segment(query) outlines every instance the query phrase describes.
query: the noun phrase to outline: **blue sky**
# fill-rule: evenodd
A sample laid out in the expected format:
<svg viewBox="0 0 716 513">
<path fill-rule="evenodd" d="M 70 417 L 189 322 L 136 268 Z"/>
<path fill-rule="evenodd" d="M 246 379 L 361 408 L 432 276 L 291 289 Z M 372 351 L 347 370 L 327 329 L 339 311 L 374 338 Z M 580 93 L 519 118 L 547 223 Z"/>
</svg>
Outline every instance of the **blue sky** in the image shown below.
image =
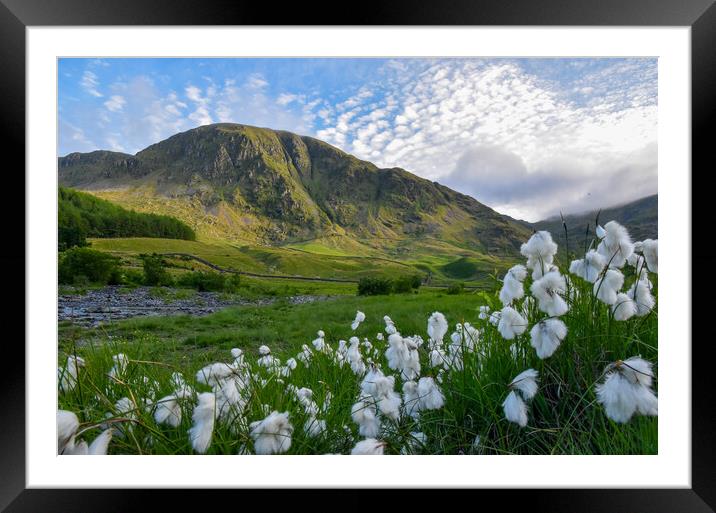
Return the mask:
<svg viewBox="0 0 716 513">
<path fill-rule="evenodd" d="M 59 60 L 59 156 L 75 151 L 114 150 L 132 154 L 175 133 L 208 123 L 233 122 L 282 129 L 318 137 L 348 152 L 384 167 L 401 167 L 464 192 L 508 215 L 533 220 L 561 211 L 570 212 L 616 204 L 656 192 L 657 104 L 657 59 L 72 59 Z"/>
</svg>

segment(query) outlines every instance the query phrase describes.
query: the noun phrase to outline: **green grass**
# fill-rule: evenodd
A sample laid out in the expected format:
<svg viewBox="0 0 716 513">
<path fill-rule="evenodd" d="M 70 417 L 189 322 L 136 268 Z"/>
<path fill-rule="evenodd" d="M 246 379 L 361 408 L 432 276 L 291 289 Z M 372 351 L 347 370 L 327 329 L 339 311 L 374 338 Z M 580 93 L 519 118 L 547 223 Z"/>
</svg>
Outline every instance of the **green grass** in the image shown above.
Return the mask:
<svg viewBox="0 0 716 513">
<path fill-rule="evenodd" d="M 317 353 L 309 368 L 301 363 L 285 382 L 311 388 L 320 406 L 329 390 L 334 398 L 327 413 L 319 415 L 330 428 L 321 438 L 311 439 L 301 429 L 307 416 L 275 376 L 255 366 L 259 346 L 266 343 L 281 360 L 297 354 L 302 344 L 310 344 L 319 329 L 325 330 L 327 342 L 335 349 L 339 340 L 355 335 L 368 338 L 381 350 L 378 360 L 388 372 L 383 355 L 386 346 L 375 338 L 384 329 L 383 315 L 390 315 L 403 335 L 419 334 L 426 339 L 427 316 L 437 310 L 446 314 L 452 330 L 456 322 L 470 322 L 482 331 L 478 352 L 466 352 L 463 369 L 446 373 L 442 387 L 447 402 L 441 410 L 424 412 L 418 423 L 405 415 L 399 424 L 384 423 L 386 430 L 380 437 L 388 443 L 386 452 L 398 454 L 406 445 L 412 431 L 425 432 L 429 442 L 414 452 L 438 454 L 654 454 L 658 451 L 657 418 L 637 416 L 625 425 L 613 423 L 595 401 L 595 387 L 608 363 L 635 355 L 657 362 L 657 311 L 644 317 L 616 323 L 605 306 L 591 297 L 591 285 L 575 278 L 570 311 L 562 318 L 570 329 L 568 335 L 551 359 L 539 360 L 529 343 L 529 330 L 515 340 L 515 348 L 500 336 L 495 327 L 477 318 L 477 307 L 485 303 L 500 308 L 495 292 L 466 293 L 454 296 L 426 289 L 414 294 L 373 297 L 344 297 L 321 303 L 291 305 L 282 300 L 270 306 L 230 308 L 202 318 L 184 316 L 127 320 L 99 329 L 85 330 L 63 325 L 60 330 L 60 362 L 75 351 L 86 359 L 87 365 L 74 392 L 60 396 L 60 407 L 78 412 L 91 440 L 106 412 L 115 415 L 114 404 L 120 397 L 148 398 L 152 394 L 143 377 L 156 382 L 155 400 L 171 392 L 169 378 L 172 371 L 179 371 L 200 391 L 210 390 L 192 378 L 203 365 L 217 361 L 231 362 L 230 347 L 244 348 L 256 380 L 267 379 L 264 385 L 254 380 L 249 402 L 236 432 L 219 423 L 209 454 L 236 454 L 244 444 L 251 452 L 247 423 L 266 417 L 261 407 L 288 412 L 295 429 L 290 453 L 348 452 L 359 438 L 349 413 L 359 394 L 359 381 L 348 368 L 335 365 L 328 356 Z M 132 432 L 111 442 L 110 453 L 175 454 L 192 452 L 186 432 L 191 425 L 192 400 L 183 403 L 183 419 L 179 428 L 158 427 L 148 412 L 140 408 Z M 515 375 L 530 367 L 540 371 L 539 392 L 529 406 L 529 425 L 523 429 L 505 420 L 501 405 L 507 394 L 506 386 Z M 106 374 L 112 365 L 111 356 L 122 351 L 132 360 L 121 383 L 111 383 Z M 353 333 L 349 326 L 358 308 L 366 314 L 366 321 Z M 425 345 L 420 350 L 423 376 L 436 373 L 428 367 Z M 530 326 L 544 316 L 533 307 L 529 312 Z M 482 438 L 479 447 L 471 445 L 478 434 Z"/>
</svg>

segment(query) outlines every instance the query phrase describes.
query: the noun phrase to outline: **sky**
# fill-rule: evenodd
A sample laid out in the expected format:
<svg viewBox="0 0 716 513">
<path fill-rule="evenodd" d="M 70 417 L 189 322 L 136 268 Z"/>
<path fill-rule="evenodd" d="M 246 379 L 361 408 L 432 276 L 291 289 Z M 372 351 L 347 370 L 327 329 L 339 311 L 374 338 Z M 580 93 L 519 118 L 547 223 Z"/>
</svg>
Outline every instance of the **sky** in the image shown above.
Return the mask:
<svg viewBox="0 0 716 513">
<path fill-rule="evenodd" d="M 170 59 L 64 58 L 58 63 L 58 155 L 102 149 L 133 154 L 176 133 L 210 123 L 231 122 L 285 130 L 316 137 L 381 167 L 399 167 L 469 195 L 500 212 L 533 222 L 556 214 L 581 212 L 620 204 L 657 192 L 657 58 L 558 59 L 554 58 L 308 59 Z"/>
</svg>

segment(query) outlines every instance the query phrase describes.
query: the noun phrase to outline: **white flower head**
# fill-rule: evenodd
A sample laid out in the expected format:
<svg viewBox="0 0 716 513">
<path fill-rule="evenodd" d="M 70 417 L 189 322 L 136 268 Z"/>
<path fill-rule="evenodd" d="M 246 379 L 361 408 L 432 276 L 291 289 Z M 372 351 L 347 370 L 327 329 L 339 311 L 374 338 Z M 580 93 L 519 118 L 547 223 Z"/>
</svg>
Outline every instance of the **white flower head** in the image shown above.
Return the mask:
<svg viewBox="0 0 716 513">
<path fill-rule="evenodd" d="M 308 436 L 312 438 L 316 438 L 320 436 L 326 432 L 327 428 L 326 421 L 317 419 L 314 417 L 309 417 L 304 426 L 304 430 Z"/>
<path fill-rule="evenodd" d="M 608 269 L 605 274 L 594 283 L 593 289 L 594 293 L 599 300 L 609 305 L 613 305 L 617 300 L 617 295 L 624 282 L 624 276 L 620 271 L 612 269 Z"/>
<path fill-rule="evenodd" d="M 114 364 L 109 373 L 110 378 L 115 379 L 115 380 L 120 379 L 124 376 L 129 360 L 127 356 L 122 353 L 117 354 L 112 357 Z"/>
<path fill-rule="evenodd" d="M 486 305 L 483 305 L 479 306 L 479 311 L 478 318 L 482 320 L 485 320 L 489 318 L 490 311 L 490 307 Z"/>
<path fill-rule="evenodd" d="M 74 445 L 74 438 L 79 425 L 79 421 L 75 413 L 65 410 L 57 410 L 57 416 L 58 454 L 62 454 L 67 446 Z"/>
<path fill-rule="evenodd" d="M 636 315 L 640 317 L 644 316 L 651 312 L 655 305 L 655 300 L 651 292 L 652 284 L 646 276 L 642 276 L 640 280 L 636 281 L 628 291 L 626 295 L 634 301 L 636 308 Z"/>
<path fill-rule="evenodd" d="M 633 357 L 623 361 L 618 361 L 609 367 L 609 371 L 604 382 L 596 386 L 597 401 L 604 406 L 606 415 L 617 423 L 627 423 L 635 414 L 648 415 L 658 415 L 658 400 L 651 389 L 652 377 L 651 363 L 637 357 Z"/>
<path fill-rule="evenodd" d="M 182 410 L 176 396 L 170 395 L 162 398 L 157 402 L 154 414 L 154 418 L 157 424 L 165 424 L 172 427 L 178 427 L 181 422 L 182 416 Z"/>
<path fill-rule="evenodd" d="M 538 302 L 538 308 L 543 312 L 550 316 L 560 316 L 565 314 L 570 309 L 562 295 L 566 293 L 566 283 L 565 278 L 556 271 L 551 271 L 536 281 L 532 283 L 531 288 L 532 293 Z"/>
<path fill-rule="evenodd" d="M 528 322 L 519 312 L 510 306 L 507 306 L 502 309 L 498 325 L 498 330 L 505 340 L 511 340 L 525 332 L 527 328 Z"/>
<path fill-rule="evenodd" d="M 217 362 L 205 366 L 196 373 L 196 380 L 200 383 L 205 384 L 212 387 L 216 385 L 233 374 L 235 369 L 232 365 L 221 362 Z"/>
<path fill-rule="evenodd" d="M 448 330 L 448 323 L 445 317 L 442 313 L 436 311 L 429 317 L 427 331 L 431 340 L 437 343 L 442 343 L 444 337 Z"/>
<path fill-rule="evenodd" d="M 528 420 L 527 411 L 527 407 L 524 401 L 519 397 L 515 391 L 510 391 L 502 406 L 503 406 L 504 413 L 507 420 L 517 424 L 521 427 L 526 427 Z"/>
<path fill-rule="evenodd" d="M 549 358 L 556 350 L 562 341 L 566 337 L 567 331 L 567 327 L 560 319 L 546 319 L 535 324 L 530 332 L 531 338 L 531 346 L 536 349 L 537 356 L 541 359 Z"/>
<path fill-rule="evenodd" d="M 374 438 L 367 438 L 359 442 L 356 445 L 351 451 L 351 455 L 383 455 L 384 451 L 385 443 Z"/>
<path fill-rule="evenodd" d="M 376 437 L 380 433 L 381 427 L 381 423 L 377 415 L 377 410 L 371 396 L 364 395 L 352 406 L 351 413 L 351 418 L 359 427 L 359 432 L 360 436 L 369 437 Z"/>
<path fill-rule="evenodd" d="M 64 368 L 58 368 L 58 379 L 59 391 L 62 393 L 68 392 L 74 390 L 75 386 L 76 386 L 79 373 L 79 369 L 85 367 L 85 360 L 81 357 L 73 355 L 69 355 L 66 361 L 66 364 Z"/>
<path fill-rule="evenodd" d="M 583 259 L 571 261 L 569 272 L 591 283 L 595 282 L 604 268 L 606 264 L 605 258 L 594 250 L 588 251 Z"/>
<path fill-rule="evenodd" d="M 521 254 L 527 258 L 527 268 L 532 269 L 546 265 L 552 264 L 555 255 L 558 249 L 557 245 L 553 240 L 549 231 L 538 231 L 532 235 L 528 242 L 521 245 Z"/>
<path fill-rule="evenodd" d="M 417 390 L 419 398 L 419 410 L 433 410 L 442 408 L 445 402 L 445 398 L 441 390 L 432 377 L 423 377 L 418 381 Z"/>
<path fill-rule="evenodd" d="M 355 331 L 359 326 L 362 322 L 364 322 L 366 317 L 364 313 L 360 311 L 357 311 L 355 318 L 351 325 L 351 329 Z"/>
<path fill-rule="evenodd" d="M 531 369 L 527 369 L 518 375 L 510 382 L 509 387 L 514 390 L 519 390 L 525 400 L 528 400 L 532 398 L 536 395 L 538 388 L 537 382 L 538 376 L 538 371 Z"/>
<path fill-rule="evenodd" d="M 650 271 L 658 275 L 658 240 L 647 239 L 642 242 L 642 252 L 649 270 Z"/>
<path fill-rule="evenodd" d="M 403 382 L 403 403 L 405 408 L 405 412 L 410 416 L 414 418 L 418 418 L 420 409 L 419 404 L 418 384 L 413 380 Z"/>
<path fill-rule="evenodd" d="M 195 451 L 202 454 L 206 452 L 210 446 L 213 434 L 216 408 L 216 396 L 212 393 L 207 392 L 198 394 L 198 403 L 194 410 L 192 417 L 192 427 L 188 430 L 190 440 Z"/>
<path fill-rule="evenodd" d="M 260 455 L 279 454 L 287 452 L 291 448 L 293 427 L 289 421 L 289 416 L 288 412 L 281 413 L 274 411 L 261 421 L 252 422 L 249 426 L 250 430 L 250 435 L 254 441 L 254 446 L 256 454 Z"/>
<path fill-rule="evenodd" d="M 625 321 L 637 314 L 637 303 L 627 294 L 619 292 L 615 301 L 611 308 L 611 310 L 615 320 L 620 321 Z"/>
<path fill-rule="evenodd" d="M 516 265 L 509 269 L 503 280 L 503 284 L 499 296 L 502 303 L 506 306 L 511 304 L 514 300 L 522 298 L 524 295 L 524 291 L 523 282 L 527 275 L 527 269 L 522 265 Z"/>
<path fill-rule="evenodd" d="M 625 227 L 615 221 L 610 221 L 603 227 L 604 235 L 597 248 L 597 252 L 602 254 L 610 268 L 622 268 L 634 250 L 634 246 L 630 236 Z"/>
</svg>

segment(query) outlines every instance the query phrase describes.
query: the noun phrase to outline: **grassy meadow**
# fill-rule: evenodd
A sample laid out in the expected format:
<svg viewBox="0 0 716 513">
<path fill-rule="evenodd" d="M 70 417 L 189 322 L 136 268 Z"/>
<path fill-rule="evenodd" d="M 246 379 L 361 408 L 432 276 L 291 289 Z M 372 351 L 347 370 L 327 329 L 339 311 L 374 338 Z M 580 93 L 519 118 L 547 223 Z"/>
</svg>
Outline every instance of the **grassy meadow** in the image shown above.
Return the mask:
<svg viewBox="0 0 716 513">
<path fill-rule="evenodd" d="M 480 318 L 479 307 L 488 305 L 493 312 L 503 309 L 498 295 L 502 284 L 488 276 L 483 289 L 448 295 L 444 289 L 423 287 L 412 293 L 377 296 L 355 296 L 355 284 L 242 278 L 242 287 L 253 285 L 255 296 L 270 295 L 279 299 L 271 305 L 232 307 L 204 317 L 181 316 L 137 318 L 87 329 L 63 323 L 59 328 L 59 367 L 72 355 L 85 359 L 74 388 L 59 395 L 59 408 L 75 412 L 81 424 L 81 437 L 89 441 L 110 425 L 115 426 L 109 454 L 190 454 L 196 452 L 188 435 L 196 402 L 193 392 L 221 392 L 202 382 L 196 374 L 206 365 L 223 361 L 243 377 L 240 407 L 231 408 L 228 418 L 217 413 L 207 454 L 250 454 L 255 451 L 251 423 L 263 420 L 272 411 L 287 412 L 293 429 L 288 454 L 348 453 L 363 437 L 352 415 L 364 375 L 353 371 L 341 353 L 342 341 L 358 336 L 363 363 L 379 366 L 386 375 L 395 375 L 395 390 L 399 395 L 407 379 L 389 368 L 386 314 L 403 337 L 416 336 L 421 375 L 437 380 L 445 400 L 441 408 L 422 411 L 416 418 L 403 411 L 398 421 L 382 416 L 379 437 L 387 454 L 656 454 L 658 445 L 657 417 L 636 415 L 626 423 L 612 422 L 596 399 L 596 388 L 610 363 L 637 355 L 653 363 L 657 361 L 657 308 L 624 321 L 616 321 L 611 308 L 595 297 L 593 284 L 570 274 L 564 297 L 570 309 L 561 318 L 569 332 L 551 357 L 540 360 L 531 344 L 529 329 L 507 341 L 490 318 Z M 219 265 L 246 269 L 269 254 L 277 254 L 277 267 L 310 273 L 317 261 L 339 256 L 323 254 L 294 268 L 285 263 L 293 254 L 285 249 L 252 250 L 187 241 L 166 241 L 155 239 L 93 239 L 92 247 L 119 254 L 129 262 L 136 253 L 156 251 L 195 253 Z M 506 420 L 503 405 L 514 377 L 530 367 L 538 372 L 538 393 L 527 404 L 528 422 L 525 428 Z M 449 327 L 445 337 L 446 354 L 460 354 L 460 365 L 432 365 L 427 322 L 433 311 L 445 314 Z M 174 393 L 177 371 L 192 390 L 192 395 L 177 400 L 180 419 L 175 427 L 157 423 L 153 412 Z M 546 316 L 530 298 L 531 276 L 524 281 L 525 296 L 512 303 L 532 327 Z M 360 276 L 360 266 L 376 266 L 369 272 L 395 272 L 388 262 L 367 259 L 355 263 L 355 272 L 342 269 L 340 276 Z M 333 296 L 329 301 L 292 305 L 284 298 L 297 293 Z M 267 346 L 280 362 L 267 367 L 260 364 L 260 346 Z M 129 358 L 126 367 L 108 377 L 119 352 Z M 626 290 L 637 278 L 637 272 L 627 265 L 623 268 Z M 556 262 L 565 274 L 572 255 L 559 255 Z M 467 339 L 465 322 L 479 331 L 476 341 Z M 350 326 L 358 310 L 366 316 L 354 332 Z M 323 330 L 326 349 L 316 348 L 317 331 Z M 311 355 L 306 364 L 298 356 L 306 345 Z M 310 388 L 309 399 L 297 397 L 296 389 Z M 232 348 L 242 349 L 241 364 L 235 363 Z M 285 367 L 291 358 L 298 360 L 294 369 Z M 648 275 L 655 285 L 652 293 L 656 296 L 656 274 Z M 453 272 L 467 272 L 459 262 Z M 311 429 L 318 421 L 323 429 Z"/>
</svg>

